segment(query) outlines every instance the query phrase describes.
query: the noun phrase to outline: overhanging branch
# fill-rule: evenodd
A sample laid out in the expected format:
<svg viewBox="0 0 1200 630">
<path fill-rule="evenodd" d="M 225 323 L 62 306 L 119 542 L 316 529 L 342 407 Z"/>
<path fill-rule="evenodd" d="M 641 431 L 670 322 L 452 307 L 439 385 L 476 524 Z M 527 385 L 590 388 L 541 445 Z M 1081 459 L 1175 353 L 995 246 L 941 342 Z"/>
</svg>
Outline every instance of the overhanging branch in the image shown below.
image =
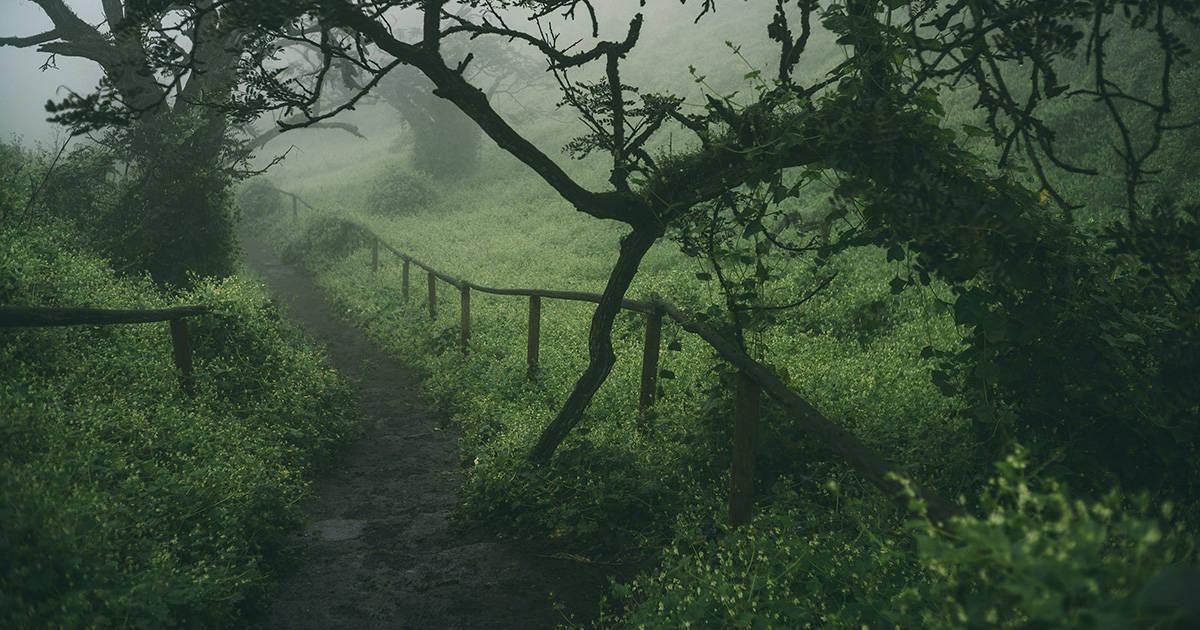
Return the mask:
<svg viewBox="0 0 1200 630">
<path fill-rule="evenodd" d="M 58 30 L 53 29 L 39 34 L 22 37 L 18 36 L 8 37 L 0 37 L 0 46 L 7 46 L 21 48 L 25 48 L 47 43 L 51 42 L 59 38 Z"/>
</svg>

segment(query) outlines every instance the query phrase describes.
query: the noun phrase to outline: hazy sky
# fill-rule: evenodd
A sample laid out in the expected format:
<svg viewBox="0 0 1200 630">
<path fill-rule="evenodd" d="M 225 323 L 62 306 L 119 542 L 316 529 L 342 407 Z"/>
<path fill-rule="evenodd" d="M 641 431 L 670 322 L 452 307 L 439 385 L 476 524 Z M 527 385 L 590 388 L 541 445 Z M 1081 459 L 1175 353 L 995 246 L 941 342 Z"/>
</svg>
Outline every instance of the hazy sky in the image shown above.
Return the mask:
<svg viewBox="0 0 1200 630">
<path fill-rule="evenodd" d="M 0 47 L 0 139 L 7 141 L 15 135 L 22 136 L 26 145 L 39 141 L 51 141 L 61 128 L 45 121 L 47 115 L 43 107 L 46 101 L 58 98 L 60 88 L 64 86 L 80 93 L 88 93 L 94 88 L 100 76 L 99 68 L 91 61 L 62 57 L 57 58 L 58 69 L 38 70 L 49 56 L 33 48 L 21 49 L 10 47 Z M 50 30 L 50 22 L 33 2 L 26 0 L 0 0 L 0 36 L 25 36 Z M 99 0 L 68 0 L 68 4 L 83 18 L 91 22 L 99 22 L 101 13 Z"/>
</svg>

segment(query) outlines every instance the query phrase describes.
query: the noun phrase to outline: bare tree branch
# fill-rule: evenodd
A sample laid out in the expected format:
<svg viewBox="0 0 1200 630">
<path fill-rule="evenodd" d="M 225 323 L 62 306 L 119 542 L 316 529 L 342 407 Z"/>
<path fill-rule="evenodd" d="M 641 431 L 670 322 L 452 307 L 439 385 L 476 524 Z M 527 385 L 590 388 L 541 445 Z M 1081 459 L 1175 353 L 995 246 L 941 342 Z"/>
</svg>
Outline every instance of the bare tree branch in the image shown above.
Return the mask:
<svg viewBox="0 0 1200 630">
<path fill-rule="evenodd" d="M 280 136 L 289 128 L 303 127 L 313 129 L 335 129 L 344 131 L 360 139 L 368 139 L 361 132 L 357 126 L 348 123 L 332 121 L 324 121 L 305 124 L 306 120 L 294 119 L 286 123 L 292 125 L 286 128 L 278 126 L 253 137 L 246 145 L 247 150 L 254 151 L 263 147 Z"/>
<path fill-rule="evenodd" d="M 0 46 L 7 46 L 21 48 L 25 48 L 47 43 L 58 39 L 59 35 L 57 30 L 52 29 L 46 32 L 34 35 L 22 37 L 18 36 L 6 37 L 0 37 Z"/>
</svg>

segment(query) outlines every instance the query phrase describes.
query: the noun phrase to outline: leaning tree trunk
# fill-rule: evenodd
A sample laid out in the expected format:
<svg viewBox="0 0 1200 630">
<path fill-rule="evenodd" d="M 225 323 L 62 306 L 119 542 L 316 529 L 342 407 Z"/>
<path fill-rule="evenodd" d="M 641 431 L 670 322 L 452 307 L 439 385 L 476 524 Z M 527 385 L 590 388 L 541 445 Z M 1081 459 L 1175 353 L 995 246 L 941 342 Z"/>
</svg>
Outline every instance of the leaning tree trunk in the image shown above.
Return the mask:
<svg viewBox="0 0 1200 630">
<path fill-rule="evenodd" d="M 530 454 L 530 459 L 536 463 L 544 463 L 549 460 L 559 445 L 578 423 L 598 390 L 610 373 L 615 361 L 611 338 L 613 325 L 629 287 L 645 255 L 662 233 L 658 226 L 639 226 L 622 240 L 619 256 L 593 315 L 589 333 L 589 364 L 578 380 L 572 392 L 556 417 L 545 429 Z"/>
</svg>

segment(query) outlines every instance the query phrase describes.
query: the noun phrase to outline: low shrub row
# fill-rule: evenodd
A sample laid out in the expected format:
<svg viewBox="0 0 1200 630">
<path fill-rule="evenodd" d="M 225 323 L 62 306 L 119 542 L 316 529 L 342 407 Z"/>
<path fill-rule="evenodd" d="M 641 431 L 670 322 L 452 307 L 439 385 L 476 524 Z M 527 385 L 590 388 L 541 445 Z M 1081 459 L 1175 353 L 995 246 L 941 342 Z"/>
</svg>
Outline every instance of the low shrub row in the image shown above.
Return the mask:
<svg viewBox="0 0 1200 630">
<path fill-rule="evenodd" d="M 298 503 L 306 492 L 313 465 L 331 456 L 356 425 L 349 387 L 280 315 L 260 286 L 246 279 L 202 280 L 186 292 L 163 295 L 149 280 L 117 277 L 102 260 L 80 252 L 57 229 L 1 227 L 0 232 L 0 304 L 116 308 L 151 308 L 184 303 L 210 304 L 213 314 L 189 319 L 195 354 L 195 396 L 186 395 L 179 385 L 165 324 L 0 330 L 0 594 L 0 626 L 11 628 L 58 627 L 227 627 L 250 610 L 288 556 L 284 535 L 298 525 Z"/>
</svg>

